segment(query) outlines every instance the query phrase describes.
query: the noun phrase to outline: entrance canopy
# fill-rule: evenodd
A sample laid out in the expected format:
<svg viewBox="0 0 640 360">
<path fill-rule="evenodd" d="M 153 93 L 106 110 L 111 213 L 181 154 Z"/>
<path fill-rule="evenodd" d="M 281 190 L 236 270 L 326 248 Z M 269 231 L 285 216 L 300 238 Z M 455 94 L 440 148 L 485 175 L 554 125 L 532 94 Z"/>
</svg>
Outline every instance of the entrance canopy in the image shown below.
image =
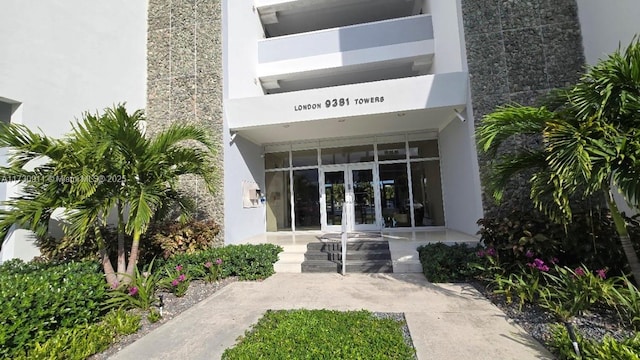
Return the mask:
<svg viewBox="0 0 640 360">
<path fill-rule="evenodd" d="M 224 105 L 230 130 L 258 144 L 274 143 L 312 139 L 369 135 L 392 132 L 411 132 L 419 130 L 432 129 L 442 130 L 455 116 L 455 111 L 461 111 L 467 104 L 468 81 L 466 72 L 455 72 L 340 86 L 238 99 L 228 99 Z"/>
</svg>

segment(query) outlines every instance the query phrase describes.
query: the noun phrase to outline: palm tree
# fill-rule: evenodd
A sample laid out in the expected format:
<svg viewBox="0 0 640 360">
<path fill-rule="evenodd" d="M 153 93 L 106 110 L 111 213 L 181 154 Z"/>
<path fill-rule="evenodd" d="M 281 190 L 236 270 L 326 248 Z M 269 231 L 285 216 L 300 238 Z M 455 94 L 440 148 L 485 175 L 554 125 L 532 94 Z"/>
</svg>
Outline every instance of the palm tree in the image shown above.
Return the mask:
<svg viewBox="0 0 640 360">
<path fill-rule="evenodd" d="M 0 225 L 7 227 L 14 224 L 33 230 L 40 236 L 47 234 L 50 215 L 57 208 L 64 208 L 66 220 L 64 230 L 71 238 L 80 242 L 90 234 L 95 236 L 100 245 L 100 255 L 108 283 L 115 287 L 118 283 L 130 281 L 134 275 L 138 257 L 140 239 L 154 219 L 176 205 L 183 220 L 190 216 L 194 204 L 179 191 L 179 181 L 182 175 L 194 175 L 203 178 L 209 192 L 213 192 L 214 173 L 211 165 L 215 146 L 205 130 L 191 125 L 175 124 L 152 137 L 146 138 L 141 127 L 144 116 L 141 110 L 129 115 L 123 104 L 108 109 L 101 115 L 84 114 L 83 121 L 73 127 L 71 134 L 62 140 L 56 140 L 34 133 L 22 126 L 10 125 L 7 134 L 0 136 L 0 146 L 11 147 L 14 154 L 10 161 L 11 167 L 0 170 L 0 174 L 13 174 L 12 179 L 29 179 L 23 182 L 27 190 L 24 195 L 7 203 L 12 210 L 0 214 Z M 117 215 L 117 272 L 113 267 L 107 251 L 109 245 L 100 230 L 114 210 Z M 45 156 L 48 161 L 30 171 L 25 170 L 25 160 Z M 131 251 L 126 261 L 124 234 L 132 235 Z M 35 173 L 44 174 L 40 177 L 29 176 Z"/>
<path fill-rule="evenodd" d="M 533 171 L 531 178 L 531 197 L 536 207 L 555 221 L 566 222 L 571 220 L 571 198 L 575 196 L 587 197 L 596 194 L 603 194 L 608 205 L 635 281 L 640 281 L 640 263 L 630 240 L 626 223 L 613 198 L 612 190 L 618 188 L 629 202 L 637 206 L 640 195 L 640 44 L 635 39 L 625 51 L 619 50 L 590 69 L 573 88 L 555 93 L 549 100 L 548 107 L 505 106 L 486 116 L 477 130 L 478 143 L 481 150 L 487 152 L 490 158 L 487 185 L 496 200 L 500 200 L 507 181 L 513 176 L 524 171 Z M 498 155 L 501 143 L 513 136 L 525 134 L 543 137 L 543 146 L 538 149 L 521 149 L 514 152 Z"/>
</svg>

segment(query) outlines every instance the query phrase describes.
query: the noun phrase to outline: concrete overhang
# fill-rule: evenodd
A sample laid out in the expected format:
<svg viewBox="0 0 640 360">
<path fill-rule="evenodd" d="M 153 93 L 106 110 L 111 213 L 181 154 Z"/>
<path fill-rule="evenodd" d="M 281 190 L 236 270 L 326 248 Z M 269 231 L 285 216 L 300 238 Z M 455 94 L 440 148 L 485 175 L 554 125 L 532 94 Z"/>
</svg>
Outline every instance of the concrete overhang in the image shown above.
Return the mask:
<svg viewBox="0 0 640 360">
<path fill-rule="evenodd" d="M 455 72 L 340 86 L 247 98 L 228 99 L 223 103 L 230 131 L 247 138 L 258 144 L 326 138 L 356 136 L 395 132 L 407 132 L 432 129 L 441 130 L 452 120 L 456 118 L 456 111 L 461 111 L 467 105 L 468 83 L 468 74 L 464 72 Z"/>
</svg>

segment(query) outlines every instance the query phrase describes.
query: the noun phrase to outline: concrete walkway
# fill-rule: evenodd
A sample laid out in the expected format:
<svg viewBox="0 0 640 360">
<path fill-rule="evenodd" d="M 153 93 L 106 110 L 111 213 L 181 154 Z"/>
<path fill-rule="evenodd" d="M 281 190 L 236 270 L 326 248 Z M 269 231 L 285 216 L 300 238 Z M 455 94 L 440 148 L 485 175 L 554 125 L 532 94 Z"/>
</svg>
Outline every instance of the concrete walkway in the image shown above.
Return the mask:
<svg viewBox="0 0 640 360">
<path fill-rule="evenodd" d="M 420 274 L 350 274 L 344 277 L 338 274 L 301 274 L 279 273 L 261 282 L 239 282 L 231 284 L 119 352 L 111 359 L 219 359 L 226 348 L 233 346 L 236 340 L 269 309 L 314 309 L 353 310 L 365 309 L 380 312 L 404 312 L 419 359 L 520 359 L 549 359 L 553 358 L 543 347 L 519 327 L 512 324 L 505 315 L 472 287 L 464 284 L 431 284 Z"/>
</svg>

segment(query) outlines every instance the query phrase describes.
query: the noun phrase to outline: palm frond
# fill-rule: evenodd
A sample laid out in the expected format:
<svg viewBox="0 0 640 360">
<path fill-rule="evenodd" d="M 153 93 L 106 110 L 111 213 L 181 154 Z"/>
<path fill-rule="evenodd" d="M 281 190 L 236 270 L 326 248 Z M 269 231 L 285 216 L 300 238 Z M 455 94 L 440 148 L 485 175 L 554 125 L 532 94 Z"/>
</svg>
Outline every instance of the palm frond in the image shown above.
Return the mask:
<svg viewBox="0 0 640 360">
<path fill-rule="evenodd" d="M 531 172 L 533 170 L 546 168 L 546 158 L 544 152 L 540 150 L 524 150 L 517 153 L 504 154 L 491 161 L 488 165 L 489 171 L 486 177 L 486 182 L 489 191 L 493 196 L 498 204 L 502 199 L 504 191 L 510 180 L 514 178 L 518 174 Z"/>
<path fill-rule="evenodd" d="M 484 117 L 481 124 L 478 128 L 476 134 L 479 148 L 490 156 L 495 156 L 501 144 L 508 139 L 515 135 L 532 134 L 541 134 L 547 121 L 553 118 L 554 114 L 543 107 L 539 108 L 516 106 L 504 106 Z"/>
<path fill-rule="evenodd" d="M 583 121 L 598 120 L 611 123 L 622 128 L 637 128 L 640 124 L 640 42 L 638 38 L 634 38 L 629 46 L 625 49 L 619 49 L 608 57 L 590 68 L 570 94 L 570 101 L 575 108 L 578 116 Z"/>
<path fill-rule="evenodd" d="M 155 153 L 163 153 L 183 142 L 190 142 L 197 146 L 204 146 L 212 156 L 216 151 L 216 147 L 209 134 L 205 129 L 191 125 L 178 123 L 174 123 L 168 128 L 153 138 L 149 147 L 149 151 Z"/>
</svg>

